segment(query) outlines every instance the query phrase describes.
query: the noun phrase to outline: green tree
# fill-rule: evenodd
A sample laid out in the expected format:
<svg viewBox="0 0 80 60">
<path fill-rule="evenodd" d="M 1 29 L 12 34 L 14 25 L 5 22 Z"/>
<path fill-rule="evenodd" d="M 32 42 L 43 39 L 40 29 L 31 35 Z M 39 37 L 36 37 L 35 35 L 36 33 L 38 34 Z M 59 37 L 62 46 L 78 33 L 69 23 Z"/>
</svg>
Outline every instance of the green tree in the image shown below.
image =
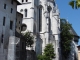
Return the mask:
<svg viewBox="0 0 80 60">
<path fill-rule="evenodd" d="M 75 8 L 76 9 L 80 8 L 80 0 L 71 0 L 69 3 L 70 6 L 74 9 Z"/>
<path fill-rule="evenodd" d="M 46 45 L 44 51 L 43 55 L 39 55 L 38 58 L 38 60 L 53 60 L 51 59 L 55 58 L 55 56 L 54 49 L 52 44 L 47 44 L 47 47 Z"/>
<path fill-rule="evenodd" d="M 31 47 L 34 42 L 33 40 L 34 38 L 31 34 L 30 32 L 27 32 L 23 35 L 26 43 L 26 46 Z"/>
<path fill-rule="evenodd" d="M 61 40 L 61 50 L 62 54 L 66 60 L 67 57 L 68 59 L 69 54 L 71 50 L 71 42 L 73 38 L 73 36 L 70 32 L 71 26 L 65 19 L 61 19 L 61 33 L 60 34 L 61 38 L 60 36 Z"/>
</svg>

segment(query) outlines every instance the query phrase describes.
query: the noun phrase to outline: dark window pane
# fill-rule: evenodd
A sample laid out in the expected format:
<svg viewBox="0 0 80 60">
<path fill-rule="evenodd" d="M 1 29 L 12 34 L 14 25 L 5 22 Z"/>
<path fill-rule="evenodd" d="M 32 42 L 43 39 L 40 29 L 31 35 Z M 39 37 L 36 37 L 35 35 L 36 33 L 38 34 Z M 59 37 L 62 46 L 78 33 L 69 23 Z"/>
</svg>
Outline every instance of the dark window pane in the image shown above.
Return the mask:
<svg viewBox="0 0 80 60">
<path fill-rule="evenodd" d="M 42 8 L 39 8 L 39 33 L 42 29 Z"/>
<path fill-rule="evenodd" d="M 10 21 L 10 29 L 12 30 L 13 25 L 13 21 Z"/>
<path fill-rule="evenodd" d="M 54 6 L 56 6 L 55 2 L 53 2 Z"/>
<path fill-rule="evenodd" d="M 20 31 L 20 26 L 19 29 Z"/>
<path fill-rule="evenodd" d="M 6 4 L 4 4 L 4 9 L 6 9 Z"/>
<path fill-rule="evenodd" d="M 5 26 L 5 17 L 3 17 L 3 26 Z"/>
<path fill-rule="evenodd" d="M 3 43 L 3 39 L 4 35 L 2 33 L 1 42 L 2 43 Z"/>
<path fill-rule="evenodd" d="M 11 7 L 11 12 L 12 14 L 13 10 Z"/>
<path fill-rule="evenodd" d="M 25 17 L 27 17 L 27 9 L 25 9 Z"/>
<path fill-rule="evenodd" d="M 28 0 L 25 1 L 27 2 Z"/>
<path fill-rule="evenodd" d="M 24 0 L 21 1 L 24 2 Z"/>
<path fill-rule="evenodd" d="M 24 42 L 22 42 L 22 49 L 26 48 L 25 47 Z"/>
<path fill-rule="evenodd" d="M 17 23 L 17 18 L 16 21 Z"/>
<path fill-rule="evenodd" d="M 19 23 L 20 25 L 20 20 Z"/>
<path fill-rule="evenodd" d="M 13 0 L 11 0 L 11 4 L 13 4 Z"/>
</svg>

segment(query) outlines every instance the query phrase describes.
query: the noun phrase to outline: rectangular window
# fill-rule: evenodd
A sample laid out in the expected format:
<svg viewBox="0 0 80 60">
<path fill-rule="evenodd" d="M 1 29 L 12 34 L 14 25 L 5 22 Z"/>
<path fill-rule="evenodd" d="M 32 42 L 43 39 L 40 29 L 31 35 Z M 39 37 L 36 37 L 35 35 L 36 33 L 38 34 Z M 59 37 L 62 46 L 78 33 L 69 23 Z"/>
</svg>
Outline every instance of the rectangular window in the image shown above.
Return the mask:
<svg viewBox="0 0 80 60">
<path fill-rule="evenodd" d="M 25 1 L 28 2 L 28 0 Z"/>
<path fill-rule="evenodd" d="M 25 45 L 24 46 L 24 42 L 22 42 L 22 49 L 24 49 Z"/>
<path fill-rule="evenodd" d="M 21 1 L 24 2 L 24 0 Z"/>
<path fill-rule="evenodd" d="M 54 6 L 56 6 L 55 2 L 53 2 Z"/>
<path fill-rule="evenodd" d="M 42 29 L 42 10 L 43 9 L 39 8 L 39 33 Z"/>
<path fill-rule="evenodd" d="M 19 29 L 20 31 L 20 26 Z"/>
<path fill-rule="evenodd" d="M 5 17 L 3 17 L 3 26 L 5 26 Z"/>
<path fill-rule="evenodd" d="M 27 17 L 27 9 L 25 9 L 25 17 Z"/>
<path fill-rule="evenodd" d="M 19 23 L 20 25 L 20 20 Z"/>
<path fill-rule="evenodd" d="M 12 14 L 13 10 L 11 7 L 11 12 Z"/>
<path fill-rule="evenodd" d="M 4 9 L 6 9 L 6 4 L 4 4 Z"/>
<path fill-rule="evenodd" d="M 10 21 L 10 29 L 12 30 L 13 25 L 13 21 Z"/>
<path fill-rule="evenodd" d="M 4 35 L 2 33 L 1 39 L 1 43 L 3 43 L 3 39 Z"/>
<path fill-rule="evenodd" d="M 13 4 L 13 0 L 11 0 L 11 4 Z"/>
</svg>

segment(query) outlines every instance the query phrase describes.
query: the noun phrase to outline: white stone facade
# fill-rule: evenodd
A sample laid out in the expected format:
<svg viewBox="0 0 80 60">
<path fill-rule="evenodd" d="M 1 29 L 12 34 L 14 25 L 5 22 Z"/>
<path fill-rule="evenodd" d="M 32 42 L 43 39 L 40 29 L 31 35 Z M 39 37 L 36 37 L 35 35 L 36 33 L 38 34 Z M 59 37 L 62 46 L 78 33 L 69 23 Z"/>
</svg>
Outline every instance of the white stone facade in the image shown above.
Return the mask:
<svg viewBox="0 0 80 60">
<path fill-rule="evenodd" d="M 57 5 L 56 5 L 54 0 L 19 0 L 22 4 L 23 5 L 18 5 L 17 11 L 23 14 L 23 19 L 22 24 L 25 24 L 26 25 L 26 29 L 23 31 L 21 32 L 24 33 L 27 31 L 28 31 L 32 32 L 35 38 L 34 41 L 33 49 L 35 50 L 37 54 L 41 54 L 45 51 L 43 51 L 46 45 L 47 44 L 52 43 L 54 46 L 56 56 L 55 60 L 59 60 L 59 44 L 60 38 L 59 40 L 60 28 L 60 22 L 59 15 L 59 11 L 57 7 Z"/>
</svg>

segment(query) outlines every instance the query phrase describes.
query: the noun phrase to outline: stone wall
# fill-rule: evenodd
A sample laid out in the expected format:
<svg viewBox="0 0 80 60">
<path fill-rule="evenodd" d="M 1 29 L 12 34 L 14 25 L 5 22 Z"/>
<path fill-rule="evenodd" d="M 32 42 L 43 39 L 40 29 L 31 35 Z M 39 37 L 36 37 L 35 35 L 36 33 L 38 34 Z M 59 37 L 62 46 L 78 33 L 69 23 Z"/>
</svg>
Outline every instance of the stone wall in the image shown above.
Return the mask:
<svg viewBox="0 0 80 60">
<path fill-rule="evenodd" d="M 27 50 L 26 54 L 27 52 L 27 59 L 25 60 L 37 60 L 36 52 L 33 50 Z"/>
</svg>

